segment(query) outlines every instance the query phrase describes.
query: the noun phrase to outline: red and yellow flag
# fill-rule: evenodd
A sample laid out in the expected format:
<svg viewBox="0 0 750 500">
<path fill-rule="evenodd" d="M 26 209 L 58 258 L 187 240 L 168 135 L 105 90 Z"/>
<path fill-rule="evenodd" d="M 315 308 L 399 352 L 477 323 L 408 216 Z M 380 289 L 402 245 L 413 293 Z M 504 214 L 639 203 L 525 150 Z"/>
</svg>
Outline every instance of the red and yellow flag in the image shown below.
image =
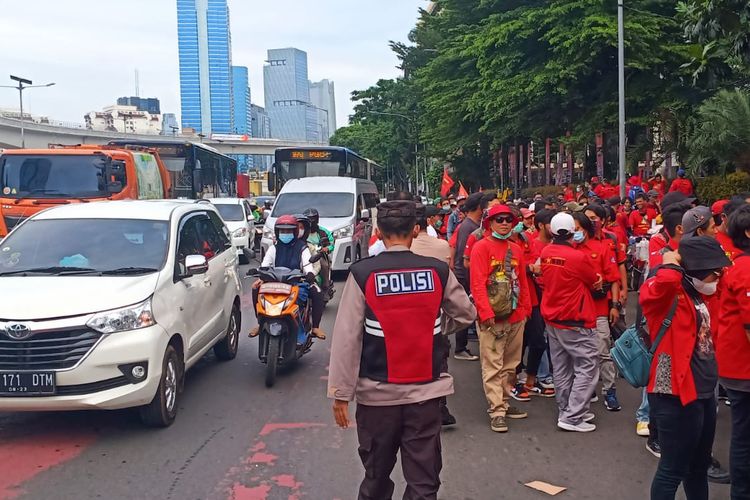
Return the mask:
<svg viewBox="0 0 750 500">
<path fill-rule="evenodd" d="M 443 179 L 441 185 L 441 194 L 443 197 L 447 196 L 451 189 L 455 184 L 455 183 L 448 173 L 447 169 L 444 169 Z"/>
</svg>

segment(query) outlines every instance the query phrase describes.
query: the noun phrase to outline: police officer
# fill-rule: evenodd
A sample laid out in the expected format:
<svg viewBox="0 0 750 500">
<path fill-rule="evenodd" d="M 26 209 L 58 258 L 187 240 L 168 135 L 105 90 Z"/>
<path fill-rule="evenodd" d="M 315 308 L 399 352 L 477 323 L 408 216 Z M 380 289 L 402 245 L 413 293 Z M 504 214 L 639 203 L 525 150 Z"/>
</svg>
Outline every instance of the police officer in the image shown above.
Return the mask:
<svg viewBox="0 0 750 500">
<path fill-rule="evenodd" d="M 416 224 L 416 204 L 411 201 L 390 201 L 378 205 L 378 233 L 386 248 L 385 252 L 352 264 L 339 307 L 333 337 L 328 385 L 328 397 L 334 400 L 333 410 L 336 423 L 345 429 L 349 424 L 348 402 L 357 399 L 356 416 L 359 452 L 365 471 L 358 498 L 362 500 L 391 498 L 395 487 L 390 477 L 400 449 L 403 473 L 407 483 L 404 499 L 436 499 L 440 483 L 439 476 L 442 466 L 440 447 L 441 416 L 439 398 L 453 393 L 453 378 L 441 370 L 442 343 L 439 338 L 443 317 L 447 319 L 449 330 L 465 327 L 474 321 L 476 312 L 467 295 L 446 264 L 434 258 L 417 255 L 408 250 L 419 229 Z"/>
</svg>

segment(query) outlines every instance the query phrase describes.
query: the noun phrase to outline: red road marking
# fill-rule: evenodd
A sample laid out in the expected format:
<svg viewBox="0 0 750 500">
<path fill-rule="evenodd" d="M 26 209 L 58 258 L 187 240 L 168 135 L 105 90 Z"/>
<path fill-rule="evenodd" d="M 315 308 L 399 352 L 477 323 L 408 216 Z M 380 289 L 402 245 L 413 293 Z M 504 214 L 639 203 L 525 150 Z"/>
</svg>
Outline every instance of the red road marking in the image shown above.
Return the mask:
<svg viewBox="0 0 750 500">
<path fill-rule="evenodd" d="M 278 430 L 295 429 L 302 429 L 320 427 L 325 427 L 327 424 L 319 423 L 266 423 L 262 429 L 259 434 L 259 436 L 265 436 L 273 432 Z"/>
<path fill-rule="evenodd" d="M 7 499 L 14 498 L 23 493 L 21 486 L 38 474 L 75 458 L 82 453 L 85 448 L 95 440 L 95 434 L 68 431 L 68 434 L 50 434 L 42 432 L 38 434 L 11 439 L 0 444 L 0 499 Z"/>
<path fill-rule="evenodd" d="M 266 500 L 271 489 L 271 485 L 264 484 L 254 487 L 248 487 L 236 482 L 232 488 L 231 497 L 234 500 Z"/>
</svg>

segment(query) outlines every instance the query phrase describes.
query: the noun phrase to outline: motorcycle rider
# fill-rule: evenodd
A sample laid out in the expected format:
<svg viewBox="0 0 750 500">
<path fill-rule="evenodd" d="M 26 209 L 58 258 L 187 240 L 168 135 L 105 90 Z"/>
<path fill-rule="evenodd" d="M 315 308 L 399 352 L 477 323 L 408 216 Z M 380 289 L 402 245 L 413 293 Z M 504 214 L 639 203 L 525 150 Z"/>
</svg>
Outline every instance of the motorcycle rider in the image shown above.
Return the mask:
<svg viewBox="0 0 750 500">
<path fill-rule="evenodd" d="M 323 291 L 328 293 L 331 298 L 334 292 L 333 285 L 331 279 L 331 256 L 335 247 L 335 239 L 332 233 L 327 229 L 319 225 L 319 212 L 314 208 L 309 208 L 302 214 L 310 221 L 311 229 L 307 241 L 312 244 L 320 248 L 320 252 L 324 254 L 324 258 L 320 260 L 321 269 L 320 278 L 322 279 L 321 283 L 321 287 Z"/>
<path fill-rule="evenodd" d="M 291 269 L 298 269 L 309 276 L 315 276 L 315 270 L 310 261 L 312 255 L 305 240 L 299 237 L 299 221 L 294 215 L 284 215 L 277 219 L 274 226 L 275 238 L 275 244 L 268 248 L 260 267 L 285 267 Z M 312 312 L 313 328 L 311 333 L 316 337 L 322 340 L 326 338 L 325 334 L 320 328 L 320 322 L 322 318 L 323 307 L 323 300 L 321 292 L 313 285 L 309 290 L 309 296 L 312 303 Z M 253 303 L 257 304 L 260 281 L 256 281 L 253 288 Z M 260 329 L 257 325 L 250 331 L 249 336 L 254 337 L 259 334 Z"/>
</svg>

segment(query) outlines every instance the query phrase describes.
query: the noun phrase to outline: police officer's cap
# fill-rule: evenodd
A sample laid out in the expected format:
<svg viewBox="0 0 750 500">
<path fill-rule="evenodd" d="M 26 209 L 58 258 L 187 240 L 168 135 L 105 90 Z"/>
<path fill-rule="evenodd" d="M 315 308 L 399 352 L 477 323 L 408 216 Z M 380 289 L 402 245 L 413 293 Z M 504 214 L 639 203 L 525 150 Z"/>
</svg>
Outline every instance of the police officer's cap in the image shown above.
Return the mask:
<svg viewBox="0 0 750 500">
<path fill-rule="evenodd" d="M 400 200 L 395 201 L 389 201 L 381 203 L 377 206 L 378 218 L 388 217 L 397 217 L 412 218 L 416 217 L 416 203 L 412 201 Z"/>
</svg>

